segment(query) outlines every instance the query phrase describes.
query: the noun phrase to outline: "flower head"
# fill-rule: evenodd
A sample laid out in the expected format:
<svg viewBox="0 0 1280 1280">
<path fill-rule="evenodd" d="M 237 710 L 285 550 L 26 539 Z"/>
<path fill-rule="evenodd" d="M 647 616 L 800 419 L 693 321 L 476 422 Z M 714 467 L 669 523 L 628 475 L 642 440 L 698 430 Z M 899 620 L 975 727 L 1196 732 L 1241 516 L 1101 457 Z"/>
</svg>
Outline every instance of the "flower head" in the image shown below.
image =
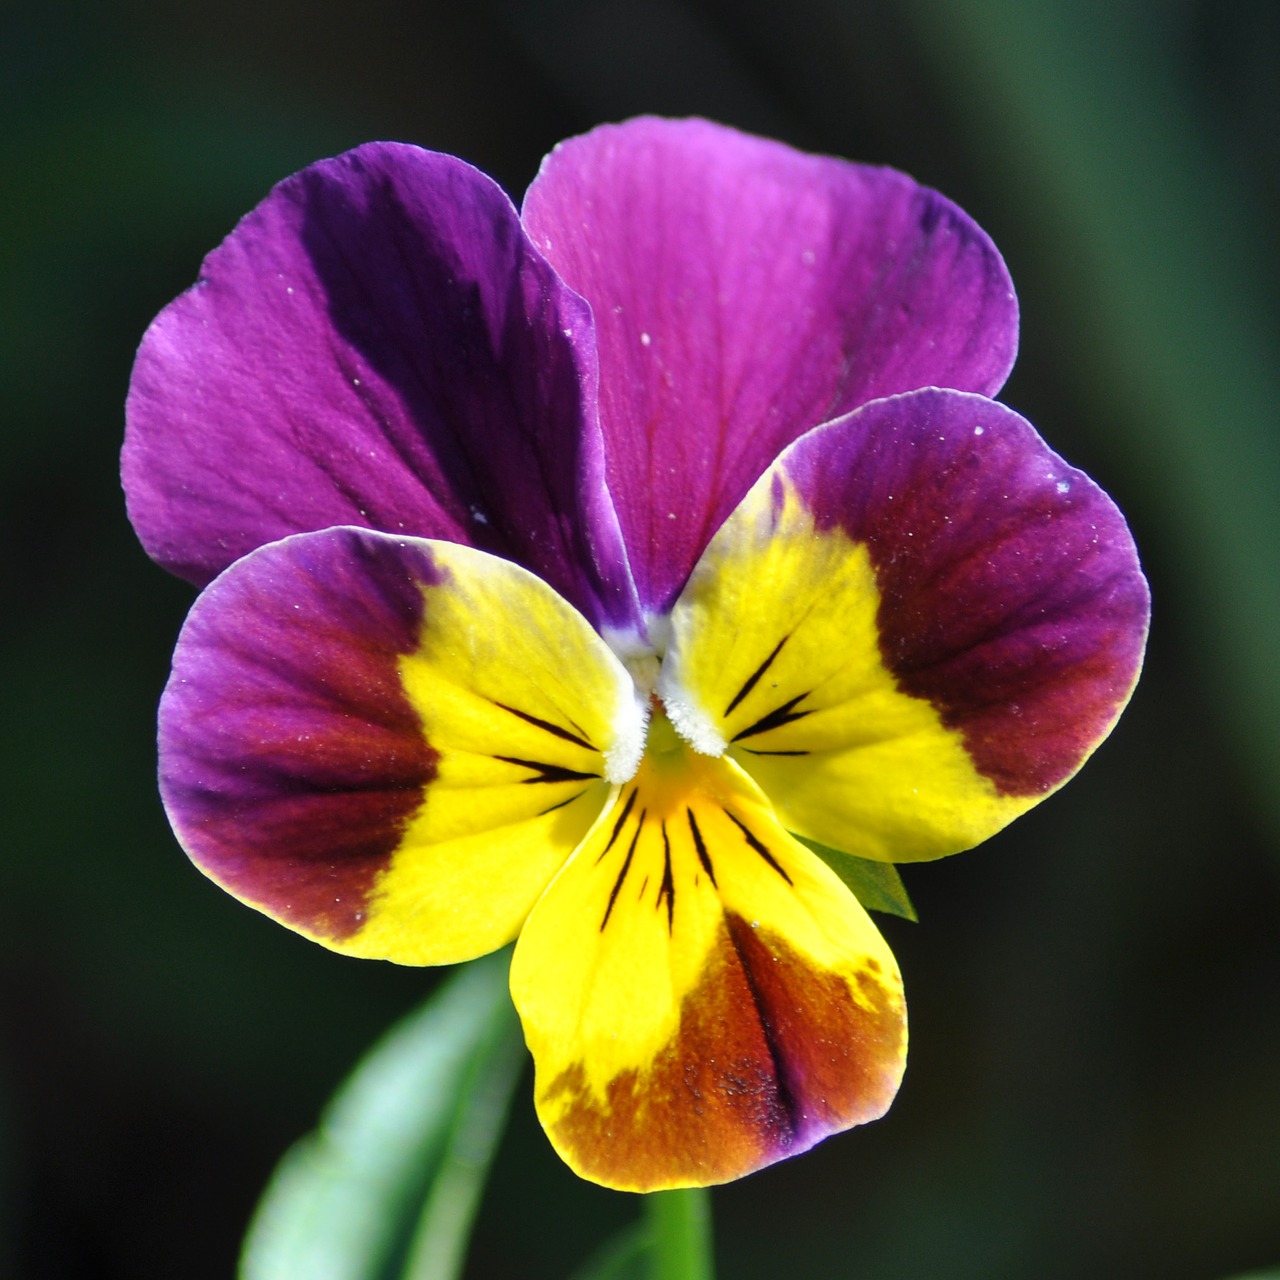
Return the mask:
<svg viewBox="0 0 1280 1280">
<path fill-rule="evenodd" d="M 456 159 L 401 145 L 371 144 L 288 178 L 207 259 L 198 284 L 163 311 L 144 338 L 131 385 L 123 469 L 131 519 L 152 556 L 204 588 L 181 635 L 160 713 L 161 787 L 174 830 L 196 864 L 239 898 L 335 950 L 420 965 L 463 961 L 517 939 L 510 982 L 537 1068 L 536 1106 L 553 1144 L 576 1171 L 606 1184 L 638 1190 L 726 1181 L 885 1111 L 906 1058 L 905 1008 L 895 959 L 855 897 L 812 845 L 889 863 L 940 857 L 977 844 L 1067 780 L 1114 723 L 1136 680 L 1145 634 L 1148 598 L 1125 522 L 1101 490 L 1053 454 L 1024 420 L 994 400 L 1016 352 L 1017 307 L 1003 262 L 986 236 L 955 206 L 896 172 L 811 156 L 702 121 L 640 119 L 568 141 L 549 156 L 519 211 L 489 179 Z"/>
</svg>

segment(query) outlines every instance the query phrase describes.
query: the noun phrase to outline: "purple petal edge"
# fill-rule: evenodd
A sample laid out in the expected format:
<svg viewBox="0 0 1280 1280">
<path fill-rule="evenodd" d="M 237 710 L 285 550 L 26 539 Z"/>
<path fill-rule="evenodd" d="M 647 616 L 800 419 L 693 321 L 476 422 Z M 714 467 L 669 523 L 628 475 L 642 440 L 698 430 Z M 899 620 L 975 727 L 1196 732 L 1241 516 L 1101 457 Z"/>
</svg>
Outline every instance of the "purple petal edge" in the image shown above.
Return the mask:
<svg viewBox="0 0 1280 1280">
<path fill-rule="evenodd" d="M 198 284 L 165 309 L 144 336 L 130 386 L 122 470 L 131 519 L 150 555 L 200 585 L 253 548 L 295 533 L 339 524 L 473 544 L 533 569 L 595 622 L 636 630 L 638 613 L 617 521 L 604 481 L 604 448 L 596 418 L 596 360 L 590 312 L 529 243 L 510 201 L 490 179 L 459 160 L 401 144 L 373 143 L 304 170 L 280 184 L 205 261 Z"/>
<path fill-rule="evenodd" d="M 531 237 L 568 284 L 589 300 L 595 317 L 600 355 L 600 412 L 607 443 L 608 476 L 642 602 L 656 613 L 668 609 L 712 534 L 781 449 L 806 431 L 875 398 L 934 384 L 991 394 L 1003 384 L 1017 351 L 1017 304 L 1005 265 L 988 237 L 958 207 L 898 172 L 808 154 L 705 121 L 641 118 L 568 140 L 550 154 L 524 200 L 523 216 Z"/>
<path fill-rule="evenodd" d="M 1062 783 L 1108 732 L 1138 678 L 1145 646 L 1151 600 L 1130 532 L 1115 504 L 1087 476 L 1063 462 L 1020 415 L 985 397 L 931 389 L 875 402 L 798 440 L 778 461 L 822 529 L 838 528 L 869 548 L 881 595 L 878 617 L 882 658 L 903 691 L 932 702 L 948 726 L 960 730 L 975 765 L 1005 795 L 1041 795 Z"/>
<path fill-rule="evenodd" d="M 341 940 L 361 928 L 366 900 L 435 773 L 436 757 L 400 684 L 397 659 L 415 647 L 422 616 L 422 588 L 442 579 L 426 544 L 357 529 L 339 528 L 289 538 L 250 553 L 208 586 L 194 605 L 180 636 L 159 716 L 161 793 L 175 832 L 192 860 L 231 892 L 306 933 Z"/>
</svg>

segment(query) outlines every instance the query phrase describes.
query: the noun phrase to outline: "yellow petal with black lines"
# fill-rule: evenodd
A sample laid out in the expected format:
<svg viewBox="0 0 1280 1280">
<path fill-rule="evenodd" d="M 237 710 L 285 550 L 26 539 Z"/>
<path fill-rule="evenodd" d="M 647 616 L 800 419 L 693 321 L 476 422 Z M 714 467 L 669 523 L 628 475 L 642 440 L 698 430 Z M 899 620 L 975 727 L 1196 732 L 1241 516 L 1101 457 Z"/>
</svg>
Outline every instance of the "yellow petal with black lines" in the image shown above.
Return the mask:
<svg viewBox="0 0 1280 1280">
<path fill-rule="evenodd" d="M 883 1114 L 896 1090 L 905 1056 L 905 1018 L 899 975 L 891 952 L 854 897 L 826 866 L 780 827 L 763 795 L 735 764 L 691 752 L 656 710 L 643 763 L 531 913 L 513 958 L 512 990 L 537 1067 L 536 1099 L 540 1119 L 562 1157 L 582 1175 L 620 1189 L 647 1190 L 722 1182 L 805 1149 L 829 1134 Z"/>
</svg>

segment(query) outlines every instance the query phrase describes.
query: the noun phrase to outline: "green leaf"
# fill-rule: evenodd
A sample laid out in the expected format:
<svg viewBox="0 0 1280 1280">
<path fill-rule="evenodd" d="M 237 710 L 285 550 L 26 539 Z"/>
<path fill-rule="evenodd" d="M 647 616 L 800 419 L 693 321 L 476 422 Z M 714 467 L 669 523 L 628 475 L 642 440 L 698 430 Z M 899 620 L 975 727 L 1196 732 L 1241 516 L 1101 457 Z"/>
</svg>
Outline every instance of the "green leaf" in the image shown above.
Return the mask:
<svg viewBox="0 0 1280 1280">
<path fill-rule="evenodd" d="M 580 1268 L 574 1271 L 570 1280 L 646 1280 L 647 1272 L 646 1260 L 651 1246 L 650 1231 L 646 1223 L 633 1223 L 614 1235 Z"/>
<path fill-rule="evenodd" d="M 895 915 L 916 922 L 919 918 L 894 864 L 859 858 L 797 835 L 796 839 L 820 857 L 840 878 L 866 909 Z"/>
<path fill-rule="evenodd" d="M 317 1129 L 287 1152 L 269 1183 L 248 1232 L 241 1260 L 240 1280 L 379 1280 L 402 1276 L 418 1280 L 446 1280 L 459 1274 L 470 1227 L 522 1059 L 519 1028 L 507 991 L 508 954 L 504 951 L 465 966 L 372 1048 L 328 1104 Z"/>
</svg>

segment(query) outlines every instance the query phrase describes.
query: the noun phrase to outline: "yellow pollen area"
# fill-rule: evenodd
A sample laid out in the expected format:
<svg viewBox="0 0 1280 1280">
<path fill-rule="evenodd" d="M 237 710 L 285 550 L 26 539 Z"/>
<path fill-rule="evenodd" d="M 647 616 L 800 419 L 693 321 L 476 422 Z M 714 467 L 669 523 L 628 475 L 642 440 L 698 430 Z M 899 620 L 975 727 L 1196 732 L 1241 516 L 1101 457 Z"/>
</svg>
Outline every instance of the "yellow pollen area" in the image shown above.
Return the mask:
<svg viewBox="0 0 1280 1280">
<path fill-rule="evenodd" d="M 651 707 L 644 752 L 637 773 L 626 785 L 626 790 L 635 789 L 649 819 L 660 821 L 674 814 L 683 815 L 688 806 L 713 801 L 728 800 L 733 790 L 722 782 L 723 766 L 717 758 L 699 752 L 684 739 L 672 723 L 660 698 L 652 694 L 650 702 Z"/>
<path fill-rule="evenodd" d="M 687 745 L 681 738 L 672 724 L 658 695 L 652 695 L 650 701 L 651 710 L 644 756 L 645 761 L 652 761 L 655 768 L 664 771 L 679 767 L 687 753 Z"/>
</svg>

